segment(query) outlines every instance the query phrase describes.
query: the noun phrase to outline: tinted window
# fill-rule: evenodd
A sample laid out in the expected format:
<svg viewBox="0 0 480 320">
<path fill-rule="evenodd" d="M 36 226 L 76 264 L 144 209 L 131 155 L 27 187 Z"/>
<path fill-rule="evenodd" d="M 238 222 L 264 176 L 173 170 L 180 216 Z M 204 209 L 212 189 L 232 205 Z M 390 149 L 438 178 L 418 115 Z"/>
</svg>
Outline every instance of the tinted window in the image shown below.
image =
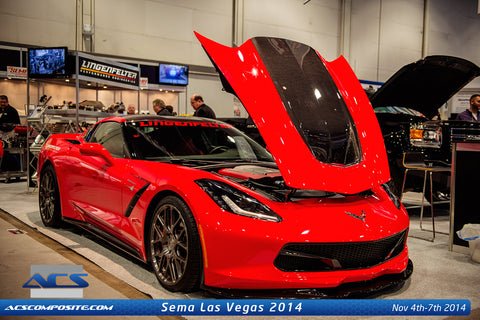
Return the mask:
<svg viewBox="0 0 480 320">
<path fill-rule="evenodd" d="M 105 148 L 113 157 L 122 158 L 126 157 L 125 150 L 125 143 L 122 132 L 122 127 L 120 123 L 114 122 L 106 122 L 99 124 L 88 139 L 92 143 L 98 143 L 104 146 Z"/>
</svg>

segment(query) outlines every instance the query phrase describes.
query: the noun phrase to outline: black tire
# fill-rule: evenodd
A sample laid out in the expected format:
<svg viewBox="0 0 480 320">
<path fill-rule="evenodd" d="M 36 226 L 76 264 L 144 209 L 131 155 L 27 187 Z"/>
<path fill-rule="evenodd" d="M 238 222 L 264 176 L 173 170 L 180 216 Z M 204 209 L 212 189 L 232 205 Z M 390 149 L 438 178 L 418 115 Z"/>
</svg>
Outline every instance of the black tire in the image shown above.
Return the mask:
<svg viewBox="0 0 480 320">
<path fill-rule="evenodd" d="M 57 177 L 56 176 L 54 168 L 50 165 L 48 165 L 43 168 L 40 178 L 39 189 L 39 209 L 41 218 L 44 225 L 48 227 L 52 227 L 56 228 L 60 227 L 62 223 L 62 219 L 60 201 L 60 196 Z"/>
<path fill-rule="evenodd" d="M 151 264 L 158 280 L 163 287 L 170 291 L 190 292 L 199 289 L 203 266 L 199 233 L 196 224 L 195 220 L 188 206 L 180 199 L 174 196 L 167 196 L 160 201 L 153 214 L 150 223 L 150 227 L 148 235 L 148 245 Z"/>
</svg>

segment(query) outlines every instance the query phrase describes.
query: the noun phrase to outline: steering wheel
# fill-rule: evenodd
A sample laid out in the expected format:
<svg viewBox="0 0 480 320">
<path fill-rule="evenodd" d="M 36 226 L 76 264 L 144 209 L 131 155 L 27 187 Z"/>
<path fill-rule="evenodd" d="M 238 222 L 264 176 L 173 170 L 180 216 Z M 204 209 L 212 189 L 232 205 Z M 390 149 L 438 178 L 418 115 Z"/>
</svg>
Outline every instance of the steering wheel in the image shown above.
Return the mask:
<svg viewBox="0 0 480 320">
<path fill-rule="evenodd" d="M 211 150 L 207 153 L 209 154 L 212 154 L 226 151 L 230 148 L 226 146 L 217 146 L 215 147 Z"/>
</svg>

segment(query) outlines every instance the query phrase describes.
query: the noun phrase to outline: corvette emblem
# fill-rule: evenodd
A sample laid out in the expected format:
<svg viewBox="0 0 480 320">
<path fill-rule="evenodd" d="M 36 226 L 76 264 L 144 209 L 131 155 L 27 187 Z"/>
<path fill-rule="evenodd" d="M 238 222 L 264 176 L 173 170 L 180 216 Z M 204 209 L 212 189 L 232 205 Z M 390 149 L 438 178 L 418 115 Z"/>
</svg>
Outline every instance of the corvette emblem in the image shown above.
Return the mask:
<svg viewBox="0 0 480 320">
<path fill-rule="evenodd" d="M 363 222 L 365 222 L 366 213 L 362 210 L 360 215 L 357 215 L 347 211 L 345 211 L 346 214 L 350 216 L 358 219 L 362 221 Z"/>
</svg>

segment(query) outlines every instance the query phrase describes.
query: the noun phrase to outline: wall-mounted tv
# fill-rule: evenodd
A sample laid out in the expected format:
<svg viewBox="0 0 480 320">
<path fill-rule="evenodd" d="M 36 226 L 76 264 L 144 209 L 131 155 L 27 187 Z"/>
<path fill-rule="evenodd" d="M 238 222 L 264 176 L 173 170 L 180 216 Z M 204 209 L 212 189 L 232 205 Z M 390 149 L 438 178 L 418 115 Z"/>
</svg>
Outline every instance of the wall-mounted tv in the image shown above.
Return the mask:
<svg viewBox="0 0 480 320">
<path fill-rule="evenodd" d="M 183 65 L 167 64 L 160 64 L 159 69 L 159 83 L 161 84 L 180 85 L 184 86 L 188 85 L 188 66 Z"/>
<path fill-rule="evenodd" d="M 28 74 L 30 78 L 52 78 L 67 77 L 67 57 L 68 51 L 67 47 L 52 47 L 50 48 L 32 48 L 28 49 Z"/>
<path fill-rule="evenodd" d="M 140 77 L 144 77 L 148 78 L 148 83 L 151 84 L 156 84 L 158 83 L 159 75 L 159 69 L 158 65 L 140 65 Z"/>
</svg>

